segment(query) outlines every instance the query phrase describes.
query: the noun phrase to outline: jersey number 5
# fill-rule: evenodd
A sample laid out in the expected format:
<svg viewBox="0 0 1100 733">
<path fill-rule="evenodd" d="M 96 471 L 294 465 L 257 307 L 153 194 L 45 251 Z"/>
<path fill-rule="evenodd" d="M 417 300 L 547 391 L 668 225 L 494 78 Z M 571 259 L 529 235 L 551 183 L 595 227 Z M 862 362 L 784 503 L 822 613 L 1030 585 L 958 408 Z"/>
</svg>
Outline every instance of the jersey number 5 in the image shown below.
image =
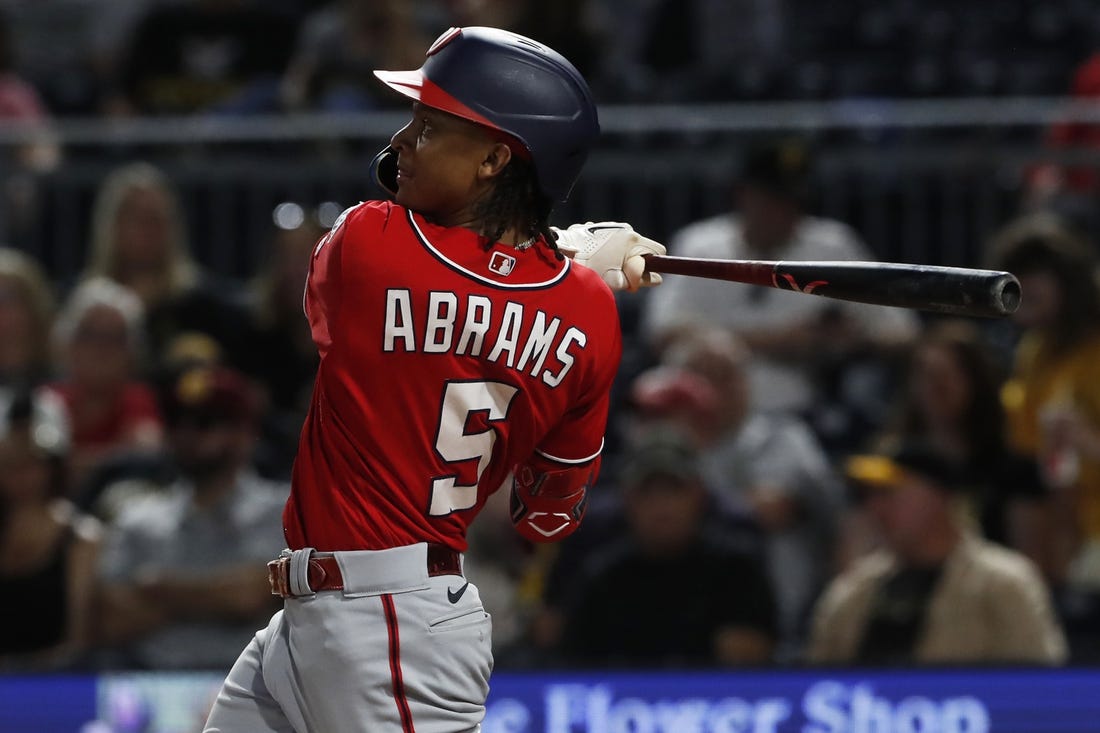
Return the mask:
<svg viewBox="0 0 1100 733">
<path fill-rule="evenodd" d="M 492 381 L 451 381 L 446 384 L 443 394 L 440 419 L 435 444 L 436 452 L 448 463 L 457 463 L 476 459 L 478 463 L 475 481 L 470 485 L 456 485 L 457 473 L 433 479 L 429 512 L 430 516 L 443 516 L 456 511 L 472 508 L 477 502 L 478 483 L 491 458 L 497 435 L 491 423 L 506 419 L 518 388 L 505 383 Z M 472 433 L 466 432 L 470 414 L 483 411 L 490 425 L 488 429 Z"/>
</svg>

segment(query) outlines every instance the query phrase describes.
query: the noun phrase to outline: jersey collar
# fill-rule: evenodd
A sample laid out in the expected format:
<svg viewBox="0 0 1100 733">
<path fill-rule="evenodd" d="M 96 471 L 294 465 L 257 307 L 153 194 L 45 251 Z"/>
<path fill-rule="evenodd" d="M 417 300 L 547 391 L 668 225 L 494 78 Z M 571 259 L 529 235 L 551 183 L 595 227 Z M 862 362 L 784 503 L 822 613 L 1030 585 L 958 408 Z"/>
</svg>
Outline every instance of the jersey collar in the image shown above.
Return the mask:
<svg viewBox="0 0 1100 733">
<path fill-rule="evenodd" d="M 406 215 L 411 228 L 417 238 L 427 251 L 446 266 L 464 276 L 489 286 L 509 290 L 526 290 L 550 287 L 561 281 L 570 269 L 572 262 L 568 257 L 559 262 L 554 260 L 554 269 L 547 278 L 547 268 L 542 264 L 546 261 L 541 253 L 530 250 L 518 251 L 506 245 L 496 245 L 487 252 L 477 248 L 488 264 L 493 253 L 498 252 L 515 259 L 515 268 L 507 275 L 492 276 L 475 271 L 467 263 L 459 262 L 452 256 L 448 256 L 447 251 L 458 252 L 469 251 L 441 241 L 436 233 L 432 232 L 437 241 L 433 242 L 426 233 L 435 227 L 406 208 Z M 470 237 L 477 237 L 471 232 Z"/>
</svg>

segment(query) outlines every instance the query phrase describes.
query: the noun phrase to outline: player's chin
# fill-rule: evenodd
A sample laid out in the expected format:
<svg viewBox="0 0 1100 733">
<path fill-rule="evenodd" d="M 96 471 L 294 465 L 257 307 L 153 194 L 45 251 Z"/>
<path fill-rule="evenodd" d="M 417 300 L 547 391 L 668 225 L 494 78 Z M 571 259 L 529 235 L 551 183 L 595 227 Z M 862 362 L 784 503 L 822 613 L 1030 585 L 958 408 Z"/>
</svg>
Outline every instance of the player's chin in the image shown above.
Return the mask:
<svg viewBox="0 0 1100 733">
<path fill-rule="evenodd" d="M 399 187 L 393 201 L 405 208 L 430 218 L 440 209 L 433 197 L 425 195 L 415 187 L 407 184 Z"/>
<path fill-rule="evenodd" d="M 398 184 L 397 192 L 394 196 L 394 201 L 398 204 L 406 208 L 414 210 L 419 210 L 415 188 L 406 183 Z"/>
</svg>

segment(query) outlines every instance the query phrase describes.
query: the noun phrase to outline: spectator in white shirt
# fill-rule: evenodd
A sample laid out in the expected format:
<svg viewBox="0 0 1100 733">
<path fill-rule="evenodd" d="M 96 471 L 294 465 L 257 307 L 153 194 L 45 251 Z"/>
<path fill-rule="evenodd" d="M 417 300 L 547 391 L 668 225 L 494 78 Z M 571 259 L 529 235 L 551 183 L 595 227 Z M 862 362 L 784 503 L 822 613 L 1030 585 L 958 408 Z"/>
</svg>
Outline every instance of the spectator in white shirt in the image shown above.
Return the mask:
<svg viewBox="0 0 1100 733">
<path fill-rule="evenodd" d="M 911 311 L 838 301 L 749 285 L 667 275 L 664 285 L 648 298 L 642 326 L 647 339 L 659 351 L 674 337 L 688 329 L 715 325 L 725 327 L 745 341 L 755 356 L 750 368 L 751 393 L 757 409 L 808 414 L 820 399 L 815 378 L 819 369 L 855 354 L 881 354 L 883 349 L 913 339 L 919 323 Z M 681 256 L 729 259 L 800 260 L 868 260 L 872 255 L 851 227 L 839 222 L 809 215 L 805 208 L 809 169 L 809 150 L 797 140 L 762 145 L 747 154 L 735 192 L 735 210 L 688 225 L 671 238 L 668 253 Z"/>
<path fill-rule="evenodd" d="M 692 332 L 672 343 L 665 352 L 663 364 L 640 375 L 633 385 L 633 398 L 643 415 L 675 420 L 691 430 L 698 443 L 700 473 L 711 490 L 736 512 L 751 516 L 763 531 L 766 567 L 778 607 L 779 659 L 798 654 L 813 601 L 834 570 L 833 559 L 845 502 L 843 488 L 818 440 L 803 421 L 794 416 L 751 410 L 747 374 L 751 371 L 752 357 L 736 337 L 721 328 Z"/>
</svg>

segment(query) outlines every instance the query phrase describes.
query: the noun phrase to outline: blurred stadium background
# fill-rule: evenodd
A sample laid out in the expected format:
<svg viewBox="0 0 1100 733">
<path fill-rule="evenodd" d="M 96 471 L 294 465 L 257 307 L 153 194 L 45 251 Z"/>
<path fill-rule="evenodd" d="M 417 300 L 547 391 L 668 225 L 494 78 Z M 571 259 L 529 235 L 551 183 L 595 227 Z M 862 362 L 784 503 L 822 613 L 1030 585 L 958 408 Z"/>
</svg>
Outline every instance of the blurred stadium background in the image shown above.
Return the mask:
<svg viewBox="0 0 1100 733">
<path fill-rule="evenodd" d="M 763 144 L 796 143 L 809 153 L 804 210 L 851 226 L 875 260 L 975 267 L 994 265 L 991 241 L 1008 223 L 1038 211 L 1056 215 L 1096 254 L 1100 223 L 1100 6 L 1092 0 L 555 0 L 0 0 L 0 246 L 27 254 L 43 270 L 53 299 L 63 306 L 91 271 L 97 204 L 112 173 L 140 161 L 163 173 L 179 201 L 187 248 L 232 318 L 207 332 L 219 361 L 247 375 L 266 410 L 257 470 L 278 485 L 285 481 L 301 404 L 271 392 L 286 386 L 245 353 L 254 341 L 236 337 L 237 317 L 253 340 L 263 278 L 279 271 L 274 259 L 282 233 L 328 226 L 346 206 L 380 195 L 368 175 L 368 162 L 406 120 L 404 107 L 370 79 L 372 68 L 415 68 L 430 40 L 451 25 L 493 25 L 518 31 L 559 49 L 588 76 L 600 106 L 603 135 L 569 201 L 555 212 L 554 223 L 616 219 L 666 243 L 691 222 L 729 212 L 748 155 Z M 1033 504 L 1048 520 L 1040 549 L 1012 535 L 997 539 L 1034 560 L 1069 646 L 1050 672 L 1024 668 L 935 672 L 859 667 L 806 673 L 807 627 L 740 672 L 727 660 L 669 653 L 665 662 L 625 663 L 627 656 L 572 657 L 559 646 L 544 593 L 563 591 L 556 559 L 497 536 L 491 515 L 480 543 L 487 602 L 501 630 L 499 687 L 485 731 L 662 731 L 1096 731 L 1100 711 L 1086 691 L 1100 676 L 1100 570 L 1072 583 L 1052 559 L 1061 538 L 1087 533 L 1056 501 L 1057 488 L 1046 474 Z M 168 664 L 162 669 L 99 640 L 93 629 L 70 656 L 48 659 L 0 651 L 0 731 L 95 731 L 187 732 L 221 670 Z M 804 415 L 840 484 L 845 457 L 875 444 L 903 399 L 911 352 L 874 356 L 872 409 L 852 395 L 833 394 L 829 414 Z M 663 361 L 641 330 L 650 293 L 619 297 L 627 346 L 602 486 L 615 496 L 638 408 L 632 380 Z M 136 444 L 81 469 L 67 497 L 100 520 L 106 537 L 117 514 L 86 498 L 123 479 L 157 482 L 162 475 L 131 455 Z M 197 358 L 178 338 L 221 318 L 216 315 L 155 335 L 133 378 L 159 394 L 181 350 Z M 1023 326 L 1007 322 L 974 324 L 1001 388 L 1010 377 Z M 697 721 L 681 705 L 679 723 L 659 723 L 658 700 L 705 701 Z M 25 603 L 0 566 L 0 604 L 8 610 Z M 853 503 L 834 517 L 838 547 L 860 512 Z M 65 382 L 63 359 L 32 375 L 37 383 Z M 4 374 L 0 389 L 9 403 L 27 375 Z M 580 666 L 634 669 L 638 677 L 574 671 Z M 20 538 L 0 528 L 1 546 L 18 555 Z M 171 463 L 170 447 L 161 439 L 151 462 Z M 711 670 L 697 680 L 669 671 L 684 666 Z M 1047 690 L 1079 692 L 1055 708 Z M 1078 406 L 1099 427 L 1100 417 L 1084 396 Z M 769 531 L 749 515 L 746 536 Z M 583 542 L 568 561 L 583 565 Z M 921 335 L 937 322 L 922 314 Z"/>
</svg>

